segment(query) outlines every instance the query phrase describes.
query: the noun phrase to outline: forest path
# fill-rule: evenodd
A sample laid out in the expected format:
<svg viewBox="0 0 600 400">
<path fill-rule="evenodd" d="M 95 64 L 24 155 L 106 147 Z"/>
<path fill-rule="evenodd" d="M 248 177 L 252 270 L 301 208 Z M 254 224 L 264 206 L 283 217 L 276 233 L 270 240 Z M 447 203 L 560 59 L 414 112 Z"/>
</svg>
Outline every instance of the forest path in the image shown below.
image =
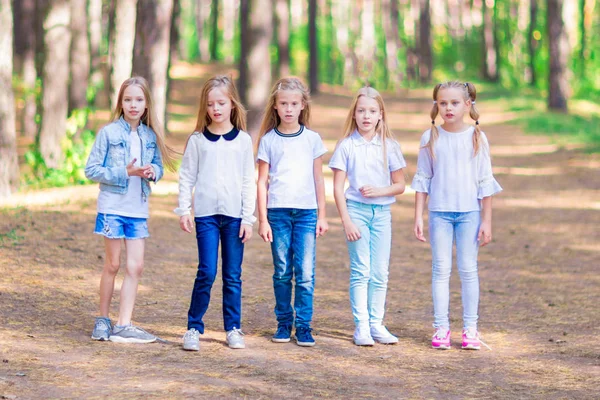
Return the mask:
<svg viewBox="0 0 600 400">
<path fill-rule="evenodd" d="M 247 349 L 233 351 L 226 346 L 222 328 L 220 276 L 214 286 L 200 353 L 180 349 L 197 262 L 195 238 L 182 232 L 172 211 L 176 206 L 176 174 L 169 174 L 151 198 L 150 238 L 147 242 L 146 265 L 137 300 L 134 321 L 169 342 L 165 344 L 127 345 L 92 341 L 89 337 L 98 304 L 97 288 L 104 255 L 102 240 L 92 234 L 97 190 L 96 186 L 40 191 L 19 196 L 30 199 L 29 205 L 3 204 L 0 215 L 0 398 L 102 398 L 116 395 L 125 398 L 464 398 L 509 399 L 532 398 L 599 398 L 600 352 L 595 344 L 600 332 L 599 226 L 600 222 L 600 157 L 574 148 L 561 148 L 544 137 L 525 135 L 517 126 L 503 124 L 509 115 L 482 94 L 479 103 L 483 127 L 491 143 L 495 175 L 505 191 L 494 199 L 494 242 L 480 251 L 480 330 L 493 350 L 460 351 L 461 304 L 459 279 L 455 270 L 451 280 L 452 350 L 443 352 L 430 349 L 432 310 L 430 290 L 430 245 L 417 242 L 412 233 L 414 194 L 403 194 L 393 208 L 393 245 L 385 323 L 401 339 L 399 345 L 359 348 L 351 343 L 353 325 L 348 298 L 348 257 L 341 225 L 331 196 L 328 200 L 329 233 L 318 241 L 314 326 L 317 344 L 313 349 L 270 342 L 276 323 L 273 313 L 272 264 L 269 246 L 256 235 L 246 246 L 244 269 L 243 326 Z M 391 126 L 401 144 L 408 163 L 408 183 L 414 176 L 419 139 L 428 122 L 430 92 L 410 91 L 398 98 L 385 96 Z M 172 132 L 171 143 L 180 147 L 194 125 L 200 77 L 216 72 L 214 68 L 177 66 L 169 127 Z M 313 99 L 313 128 L 322 134 L 331 156 L 352 96 L 328 92 Z M 114 319 L 118 309 L 118 285 L 112 307 Z"/>
</svg>

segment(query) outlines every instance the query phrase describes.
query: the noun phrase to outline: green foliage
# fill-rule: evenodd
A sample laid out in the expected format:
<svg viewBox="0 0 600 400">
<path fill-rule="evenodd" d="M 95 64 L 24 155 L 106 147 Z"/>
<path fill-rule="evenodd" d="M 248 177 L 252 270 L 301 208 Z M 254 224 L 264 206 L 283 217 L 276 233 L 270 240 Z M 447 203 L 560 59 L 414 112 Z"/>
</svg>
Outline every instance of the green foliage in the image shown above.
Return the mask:
<svg viewBox="0 0 600 400">
<path fill-rule="evenodd" d="M 61 144 L 64 156 L 64 161 L 60 168 L 48 168 L 40 152 L 38 143 L 31 144 L 29 151 L 25 155 L 25 159 L 30 168 L 30 173 L 23 176 L 24 184 L 35 188 L 56 187 L 61 187 L 71 185 L 79 185 L 89 183 L 84 173 L 84 167 L 92 146 L 95 139 L 95 133 L 91 130 L 85 129 L 91 112 L 91 108 L 75 109 L 67 120 L 67 124 L 66 135 Z"/>
<path fill-rule="evenodd" d="M 538 112 L 518 120 L 517 121 L 527 133 L 542 134 L 552 136 L 556 141 L 567 143 L 582 143 L 586 145 L 587 150 L 594 152 L 600 152 L 600 131 L 597 126 L 600 126 L 600 116 L 596 115 L 586 116 L 567 114 L 544 112 Z"/>
<path fill-rule="evenodd" d="M 20 241 L 24 239 L 24 237 L 19 235 L 18 232 L 20 230 L 24 230 L 24 227 L 19 225 L 15 228 L 13 228 L 9 231 L 6 233 L 0 233 L 0 246 L 5 246 L 5 242 L 11 242 L 13 246 L 18 245 Z"/>
</svg>

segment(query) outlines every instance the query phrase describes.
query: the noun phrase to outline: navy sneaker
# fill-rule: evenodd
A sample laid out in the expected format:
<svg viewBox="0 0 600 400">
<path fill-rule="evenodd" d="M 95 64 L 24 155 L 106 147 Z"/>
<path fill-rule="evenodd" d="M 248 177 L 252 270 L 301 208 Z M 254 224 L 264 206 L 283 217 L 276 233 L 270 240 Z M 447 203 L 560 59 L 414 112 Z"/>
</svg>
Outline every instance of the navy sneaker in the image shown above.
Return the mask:
<svg viewBox="0 0 600 400">
<path fill-rule="evenodd" d="M 296 341 L 299 346 L 307 347 L 311 347 L 315 345 L 315 341 L 311 333 L 312 329 L 309 327 L 297 327 L 295 337 Z"/>
<path fill-rule="evenodd" d="M 292 325 L 289 325 L 279 324 L 276 332 L 272 338 L 272 341 L 276 343 L 286 343 L 290 341 L 291 333 L 292 329 Z"/>
</svg>

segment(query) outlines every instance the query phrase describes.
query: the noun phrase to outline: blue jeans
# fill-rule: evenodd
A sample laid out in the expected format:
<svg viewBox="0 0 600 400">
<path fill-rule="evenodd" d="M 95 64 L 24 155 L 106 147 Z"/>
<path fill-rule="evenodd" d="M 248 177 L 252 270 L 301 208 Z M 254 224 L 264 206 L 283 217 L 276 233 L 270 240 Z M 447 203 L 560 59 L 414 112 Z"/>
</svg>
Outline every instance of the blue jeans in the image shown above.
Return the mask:
<svg viewBox="0 0 600 400">
<path fill-rule="evenodd" d="M 296 328 L 301 327 L 309 327 L 312 320 L 313 310 L 313 298 L 315 278 L 316 250 L 316 235 L 317 209 L 271 208 L 267 212 L 267 218 L 272 230 L 273 240 L 271 247 L 274 265 L 273 285 L 276 303 L 274 311 L 279 325 L 292 325 L 294 321 L 294 310 L 296 314 L 295 321 Z M 295 275 L 295 289 L 294 308 L 291 304 L 292 288 L 292 279 Z"/>
<path fill-rule="evenodd" d="M 479 296 L 479 285 L 477 260 L 479 245 L 477 240 L 480 224 L 480 211 L 466 212 L 439 212 L 429 211 L 429 226 L 432 254 L 432 290 L 434 310 L 434 327 L 449 327 L 449 285 L 452 266 L 452 255 L 453 243 L 456 242 L 456 256 L 461 285 L 463 312 L 463 328 L 477 327 Z"/>
<path fill-rule="evenodd" d="M 382 324 L 385 311 L 385 304 L 389 271 L 389 265 L 391 245 L 391 214 L 389 205 L 373 205 L 347 200 L 348 212 L 352 221 L 360 231 L 361 237 L 358 241 L 347 241 L 350 263 L 350 301 L 355 324 L 368 323 L 372 325 Z"/>
<path fill-rule="evenodd" d="M 243 257 L 244 245 L 239 237 L 241 219 L 222 215 L 211 215 L 213 216 L 199 217 L 195 218 L 195 222 L 199 261 L 197 274 L 194 284 L 188 316 L 188 329 L 196 328 L 200 333 L 204 333 L 204 325 L 203 318 L 209 306 L 211 289 L 217 274 L 219 239 L 221 243 L 223 292 L 223 306 L 224 328 L 227 332 L 235 328 L 241 329 L 241 303 L 242 289 L 241 270 Z"/>
</svg>

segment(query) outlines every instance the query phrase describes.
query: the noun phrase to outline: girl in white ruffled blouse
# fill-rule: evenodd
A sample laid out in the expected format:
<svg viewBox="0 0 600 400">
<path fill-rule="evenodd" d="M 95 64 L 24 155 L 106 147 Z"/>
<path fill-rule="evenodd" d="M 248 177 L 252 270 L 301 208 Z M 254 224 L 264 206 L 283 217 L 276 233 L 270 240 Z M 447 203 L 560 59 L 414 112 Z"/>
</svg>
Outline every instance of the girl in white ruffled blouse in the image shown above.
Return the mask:
<svg viewBox="0 0 600 400">
<path fill-rule="evenodd" d="M 449 283 L 452 265 L 452 249 L 455 242 L 459 275 L 461 280 L 463 311 L 462 348 L 478 350 L 482 342 L 477 329 L 479 294 L 479 284 L 477 260 L 479 246 L 486 246 L 492 240 L 492 195 L 503 190 L 493 177 L 488 140 L 479 127 L 479 114 L 475 106 L 476 90 L 472 83 L 446 82 L 435 86 L 433 93 L 433 107 L 431 113 L 432 127 L 422 135 L 416 175 L 411 186 L 416 192 L 414 233 L 418 240 L 425 242 L 423 226 L 423 211 L 428 195 L 429 225 L 432 255 L 432 288 L 435 332 L 432 339 L 432 347 L 438 349 L 451 349 L 449 315 Z M 475 121 L 475 126 L 463 122 L 466 113 Z M 438 113 L 444 122 L 439 128 L 434 124 Z"/>
</svg>

